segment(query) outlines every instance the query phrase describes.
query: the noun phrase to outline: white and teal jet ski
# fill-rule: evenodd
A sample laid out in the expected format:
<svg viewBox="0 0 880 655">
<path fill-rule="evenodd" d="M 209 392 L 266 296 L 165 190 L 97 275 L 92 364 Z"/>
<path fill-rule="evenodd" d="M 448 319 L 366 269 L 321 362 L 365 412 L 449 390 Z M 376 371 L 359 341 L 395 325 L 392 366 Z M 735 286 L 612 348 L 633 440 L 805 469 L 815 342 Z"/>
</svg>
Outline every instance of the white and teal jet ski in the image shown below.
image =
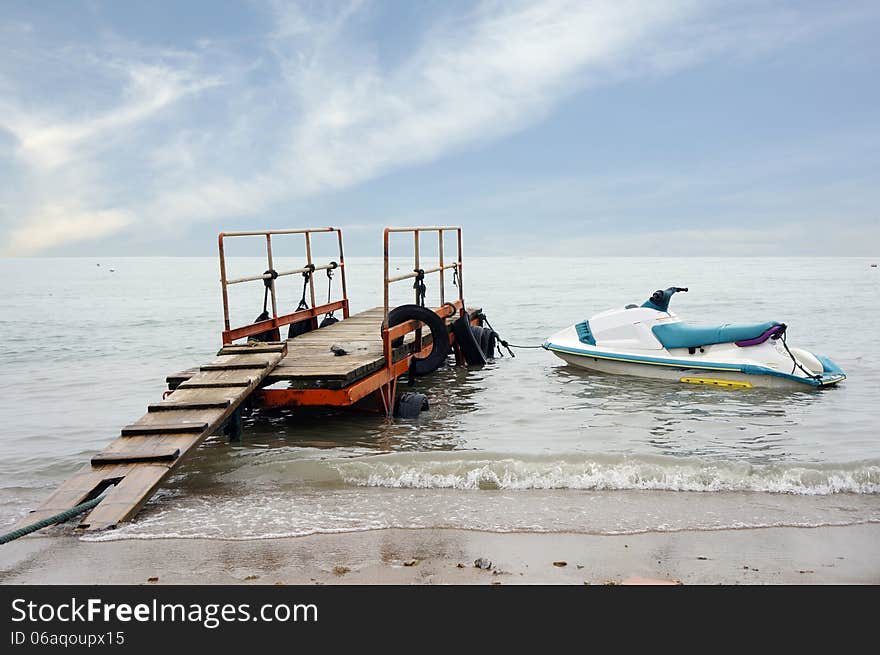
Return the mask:
<svg viewBox="0 0 880 655">
<path fill-rule="evenodd" d="M 675 292 L 687 292 L 687 288 L 670 287 L 656 292 L 640 306 L 632 305 L 599 313 L 587 320 L 564 329 L 548 338 L 542 346 L 571 365 L 607 373 L 676 380 L 682 382 L 730 387 L 751 387 L 818 388 L 836 385 L 846 378 L 845 373 L 829 358 L 786 345 L 786 324 L 773 321 L 752 324 L 700 326 L 685 323 L 669 310 L 669 303 Z"/>
</svg>

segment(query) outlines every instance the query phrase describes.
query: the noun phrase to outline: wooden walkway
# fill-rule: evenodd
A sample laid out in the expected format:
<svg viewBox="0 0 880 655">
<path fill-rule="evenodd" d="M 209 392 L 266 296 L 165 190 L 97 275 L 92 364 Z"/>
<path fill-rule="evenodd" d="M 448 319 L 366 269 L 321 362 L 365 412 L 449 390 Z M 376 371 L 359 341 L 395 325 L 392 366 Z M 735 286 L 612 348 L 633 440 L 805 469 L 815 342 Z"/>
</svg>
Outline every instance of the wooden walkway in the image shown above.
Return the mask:
<svg viewBox="0 0 880 655">
<path fill-rule="evenodd" d="M 82 519 L 79 527 L 97 530 L 112 527 L 136 514 L 161 482 L 190 450 L 221 427 L 245 399 L 258 387 L 286 353 L 287 347 L 284 343 L 253 346 L 227 346 L 220 351 L 216 359 L 198 370 L 163 401 L 149 406 L 146 414 L 134 424 L 122 428 L 120 437 L 94 456 L 89 464 L 55 491 L 42 505 L 23 519 L 19 525 L 24 526 L 49 517 L 97 496 L 111 485 L 115 485 L 98 505 Z"/>
<path fill-rule="evenodd" d="M 287 354 L 275 368 L 267 375 L 263 386 L 286 381 L 290 388 L 315 388 L 340 389 L 382 368 L 386 362 L 382 350 L 381 328 L 384 317 L 383 307 L 377 307 L 353 315 L 335 324 L 303 334 L 287 341 Z M 199 369 L 193 368 L 170 375 L 166 379 L 171 390 L 192 377 Z M 410 334 L 404 339 L 404 344 L 393 351 L 393 360 L 398 361 L 409 354 L 414 335 Z M 334 344 L 342 347 L 348 354 L 337 357 L 330 349 Z M 430 330 L 425 329 L 422 337 L 423 347 L 431 342 Z M 472 308 L 467 311 L 473 316 L 481 310 Z M 451 327 L 454 316 L 447 320 L 447 325 Z"/>
</svg>

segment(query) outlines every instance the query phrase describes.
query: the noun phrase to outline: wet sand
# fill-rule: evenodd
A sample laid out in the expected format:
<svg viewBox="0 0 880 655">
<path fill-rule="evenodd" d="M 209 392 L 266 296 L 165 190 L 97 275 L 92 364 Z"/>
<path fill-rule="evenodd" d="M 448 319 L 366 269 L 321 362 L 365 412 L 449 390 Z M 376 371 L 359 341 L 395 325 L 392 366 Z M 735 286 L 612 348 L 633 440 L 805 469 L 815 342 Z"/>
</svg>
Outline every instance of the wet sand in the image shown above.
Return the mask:
<svg viewBox="0 0 880 655">
<path fill-rule="evenodd" d="M 698 584 L 880 584 L 880 523 L 850 526 L 811 528 L 775 528 L 640 534 L 615 536 L 560 533 L 497 533 L 444 529 L 399 530 L 394 529 L 263 540 L 233 541 L 198 539 L 169 539 L 86 542 L 71 536 L 31 536 L 0 547 L 0 584 L 577 584 L 614 584 L 641 579 Z M 482 557 L 493 563 L 490 569 L 476 568 L 473 561 Z"/>
</svg>

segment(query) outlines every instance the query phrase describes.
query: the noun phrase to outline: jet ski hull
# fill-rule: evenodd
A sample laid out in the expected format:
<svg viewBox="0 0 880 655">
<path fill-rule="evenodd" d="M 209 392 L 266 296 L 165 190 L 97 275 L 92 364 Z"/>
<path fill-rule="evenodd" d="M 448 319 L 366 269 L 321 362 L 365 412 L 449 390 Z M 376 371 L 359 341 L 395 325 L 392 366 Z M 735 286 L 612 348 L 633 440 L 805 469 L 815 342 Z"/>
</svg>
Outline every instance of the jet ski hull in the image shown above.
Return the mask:
<svg viewBox="0 0 880 655">
<path fill-rule="evenodd" d="M 750 387 L 796 389 L 829 387 L 839 383 L 847 377 L 831 360 L 793 348 L 803 359 L 809 361 L 816 376 L 808 377 L 793 366 L 790 357 L 775 344 L 769 342 L 744 349 L 732 343 L 708 346 L 692 353 L 685 349 L 676 350 L 656 349 L 638 352 L 617 350 L 582 344 L 574 328 L 568 328 L 546 340 L 543 346 L 570 365 L 599 372 L 727 387 Z"/>
</svg>

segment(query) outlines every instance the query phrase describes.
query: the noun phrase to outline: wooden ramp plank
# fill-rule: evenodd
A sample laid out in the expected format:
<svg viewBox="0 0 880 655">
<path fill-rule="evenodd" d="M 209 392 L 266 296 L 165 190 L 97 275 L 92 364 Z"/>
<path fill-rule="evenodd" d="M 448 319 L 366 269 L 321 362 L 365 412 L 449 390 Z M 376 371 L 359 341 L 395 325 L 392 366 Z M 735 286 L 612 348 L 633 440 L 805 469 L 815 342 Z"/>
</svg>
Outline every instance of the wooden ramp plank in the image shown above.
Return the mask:
<svg viewBox="0 0 880 655">
<path fill-rule="evenodd" d="M 93 466 L 124 463 L 156 462 L 176 460 L 180 455 L 180 449 L 169 446 L 163 449 L 152 448 L 144 452 L 118 452 L 120 453 L 106 452 L 98 453 L 92 457 L 91 462 Z"/>
<path fill-rule="evenodd" d="M 20 528 L 45 519 L 71 508 L 93 497 L 94 490 L 99 489 L 109 481 L 123 478 L 131 468 L 131 465 L 104 466 L 99 468 L 94 468 L 88 465 L 79 472 L 65 482 L 48 497 L 36 510 L 31 512 L 20 520 L 15 528 Z"/>
<path fill-rule="evenodd" d="M 246 370 L 258 370 L 264 368 L 264 365 L 259 363 L 249 363 L 244 362 L 240 363 L 231 363 L 225 364 L 223 363 L 207 364 L 199 368 L 202 371 L 223 371 Z"/>
<path fill-rule="evenodd" d="M 200 433 L 206 430 L 209 424 L 203 421 L 192 421 L 190 422 L 162 423 L 148 424 L 133 424 L 122 428 L 121 433 L 122 437 L 128 437 L 148 435 L 157 435 L 165 433 L 174 432 L 180 433 L 185 432 L 191 432 Z"/>
<path fill-rule="evenodd" d="M 231 381 L 221 380 L 213 380 L 201 381 L 189 379 L 178 386 L 177 389 L 181 391 L 193 389 L 210 389 L 221 388 L 223 389 L 237 387 L 246 387 L 251 385 L 253 381 L 252 377 L 242 380 L 235 380 Z"/>
<path fill-rule="evenodd" d="M 228 373 L 222 366 L 227 362 L 234 366 L 249 366 L 248 384 L 174 391 L 166 402 L 151 405 L 148 412 L 135 423 L 123 428 L 120 437 L 94 456 L 92 463 L 58 488 L 39 508 L 21 520 L 20 527 L 51 516 L 98 495 L 111 481 L 115 485 L 95 508 L 83 519 L 80 526 L 93 530 L 110 527 L 133 516 L 148 499 L 160 483 L 188 452 L 223 424 L 286 354 L 286 344 L 282 343 L 272 352 L 223 355 L 211 362 L 222 368 L 193 377 L 218 383 L 228 376 L 233 382 L 240 383 L 243 377 L 233 369 Z"/>
<path fill-rule="evenodd" d="M 150 404 L 148 407 L 148 412 L 159 412 L 179 410 L 208 410 L 225 409 L 231 405 L 231 399 L 226 399 L 219 401 L 164 401 L 160 403 Z"/>
<path fill-rule="evenodd" d="M 171 465 L 150 463 L 134 465 L 129 473 L 111 490 L 107 494 L 103 501 L 87 515 L 80 523 L 80 527 L 92 530 L 99 530 L 113 527 L 117 524 L 134 516 L 146 502 L 164 478 L 171 471 Z"/>
<path fill-rule="evenodd" d="M 264 344 L 242 345 L 233 345 L 225 346 L 216 354 L 221 355 L 247 354 L 264 353 L 278 353 L 283 352 L 283 345 L 279 344 L 263 343 Z"/>
</svg>

